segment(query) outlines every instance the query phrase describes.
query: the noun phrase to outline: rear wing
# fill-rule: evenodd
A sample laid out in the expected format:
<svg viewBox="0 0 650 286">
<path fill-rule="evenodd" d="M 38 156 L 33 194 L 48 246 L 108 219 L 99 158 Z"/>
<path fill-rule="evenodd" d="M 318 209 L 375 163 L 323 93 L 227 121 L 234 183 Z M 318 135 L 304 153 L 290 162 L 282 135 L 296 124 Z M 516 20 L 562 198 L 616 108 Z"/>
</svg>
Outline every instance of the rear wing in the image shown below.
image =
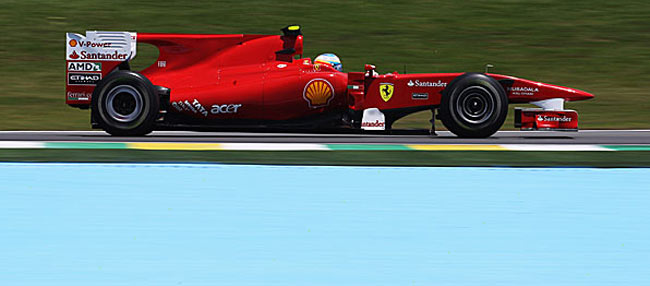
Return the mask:
<svg viewBox="0 0 650 286">
<path fill-rule="evenodd" d="M 134 58 L 136 54 L 137 34 L 132 32 L 87 31 L 85 35 L 73 33 L 66 33 L 66 103 L 73 106 L 82 107 L 86 107 L 90 105 L 90 100 L 96 84 L 109 73 L 121 64 Z"/>
</svg>

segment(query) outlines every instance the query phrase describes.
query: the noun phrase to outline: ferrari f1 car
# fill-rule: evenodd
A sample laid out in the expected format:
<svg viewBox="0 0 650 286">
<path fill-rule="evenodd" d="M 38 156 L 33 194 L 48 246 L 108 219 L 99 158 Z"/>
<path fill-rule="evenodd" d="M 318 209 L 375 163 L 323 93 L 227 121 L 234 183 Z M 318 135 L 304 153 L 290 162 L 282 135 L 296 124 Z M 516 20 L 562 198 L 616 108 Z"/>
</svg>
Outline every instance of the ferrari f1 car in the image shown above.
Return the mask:
<svg viewBox="0 0 650 286">
<path fill-rule="evenodd" d="M 591 99 L 594 95 L 579 90 L 492 73 L 471 73 L 379 74 L 373 65 L 366 65 L 364 72 L 341 72 L 338 63 L 313 61 L 303 57 L 303 35 L 298 25 L 282 28 L 282 35 L 227 34 L 223 35 L 169 34 L 89 31 L 84 35 L 67 32 L 66 47 L 66 103 L 74 108 L 91 108 L 91 125 L 114 135 L 145 135 L 154 130 L 179 130 L 267 128 L 300 130 L 349 129 L 390 131 L 395 121 L 411 113 L 426 110 L 432 111 L 433 119 L 440 119 L 446 128 L 460 137 L 489 137 L 503 125 L 510 103 L 531 103 L 541 108 L 515 109 L 515 126 L 527 130 L 577 130 L 577 112 L 564 109 L 564 101 Z M 129 63 L 136 55 L 137 42 L 151 44 L 158 48 L 159 56 L 154 64 L 139 72 L 131 70 Z"/>
</svg>

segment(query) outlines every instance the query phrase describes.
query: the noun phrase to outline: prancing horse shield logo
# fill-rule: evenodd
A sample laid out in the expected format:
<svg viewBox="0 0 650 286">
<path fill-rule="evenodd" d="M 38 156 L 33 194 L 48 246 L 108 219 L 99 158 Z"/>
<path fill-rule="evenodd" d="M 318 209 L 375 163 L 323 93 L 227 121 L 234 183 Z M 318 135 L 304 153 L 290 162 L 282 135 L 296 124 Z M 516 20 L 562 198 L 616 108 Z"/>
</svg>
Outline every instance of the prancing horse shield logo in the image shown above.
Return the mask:
<svg viewBox="0 0 650 286">
<path fill-rule="evenodd" d="M 394 85 L 391 83 L 381 83 L 379 89 L 381 97 L 385 102 L 389 101 L 393 95 L 394 91 Z"/>
</svg>

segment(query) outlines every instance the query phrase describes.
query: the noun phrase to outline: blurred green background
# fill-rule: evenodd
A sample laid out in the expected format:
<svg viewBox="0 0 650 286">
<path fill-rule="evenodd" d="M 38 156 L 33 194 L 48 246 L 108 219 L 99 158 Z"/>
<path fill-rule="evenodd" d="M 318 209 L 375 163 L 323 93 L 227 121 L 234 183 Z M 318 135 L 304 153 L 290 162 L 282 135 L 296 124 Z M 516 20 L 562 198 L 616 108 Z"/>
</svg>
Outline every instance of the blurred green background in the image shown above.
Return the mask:
<svg viewBox="0 0 650 286">
<path fill-rule="evenodd" d="M 278 34 L 280 28 L 293 23 L 301 23 L 305 37 L 305 56 L 313 57 L 322 52 L 335 52 L 341 57 L 346 71 L 362 71 L 364 63 L 374 63 L 381 72 L 403 71 L 405 67 L 409 73 L 483 71 L 486 62 L 496 66 L 490 71 L 585 90 L 597 95 L 594 100 L 572 103 L 567 106 L 579 111 L 582 129 L 611 128 L 650 128 L 650 95 L 646 85 L 650 80 L 650 1 L 559 1 L 553 0 L 509 1 L 301 1 L 297 4 L 290 1 L 76 1 L 14 1 L 0 0 L 0 130 L 81 130 L 89 128 L 89 112 L 71 108 L 64 104 L 65 60 L 65 32 L 83 32 L 87 30 L 113 30 L 172 33 L 233 33 Z M 427 127 L 430 112 L 411 115 L 397 123 L 395 127 Z M 141 45 L 134 64 L 138 68 L 154 62 L 155 49 Z M 512 128 L 511 116 L 503 128 Z"/>
</svg>

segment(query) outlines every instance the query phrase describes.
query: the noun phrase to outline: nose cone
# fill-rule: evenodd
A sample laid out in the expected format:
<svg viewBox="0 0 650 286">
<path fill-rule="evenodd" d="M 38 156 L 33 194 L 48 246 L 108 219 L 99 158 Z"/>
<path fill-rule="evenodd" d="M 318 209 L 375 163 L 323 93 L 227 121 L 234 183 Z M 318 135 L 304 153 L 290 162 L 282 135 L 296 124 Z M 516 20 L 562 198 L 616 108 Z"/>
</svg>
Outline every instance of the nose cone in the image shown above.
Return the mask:
<svg viewBox="0 0 650 286">
<path fill-rule="evenodd" d="M 553 97 L 563 98 L 567 101 L 572 101 L 585 100 L 593 98 L 595 96 L 592 94 L 581 90 L 560 86 L 547 84 L 546 86 L 550 87 L 549 93 L 553 95 Z"/>
<path fill-rule="evenodd" d="M 575 93 L 568 99 L 571 100 L 584 100 L 591 99 L 595 96 L 593 94 L 580 90 L 578 90 L 574 89 Z"/>
</svg>

